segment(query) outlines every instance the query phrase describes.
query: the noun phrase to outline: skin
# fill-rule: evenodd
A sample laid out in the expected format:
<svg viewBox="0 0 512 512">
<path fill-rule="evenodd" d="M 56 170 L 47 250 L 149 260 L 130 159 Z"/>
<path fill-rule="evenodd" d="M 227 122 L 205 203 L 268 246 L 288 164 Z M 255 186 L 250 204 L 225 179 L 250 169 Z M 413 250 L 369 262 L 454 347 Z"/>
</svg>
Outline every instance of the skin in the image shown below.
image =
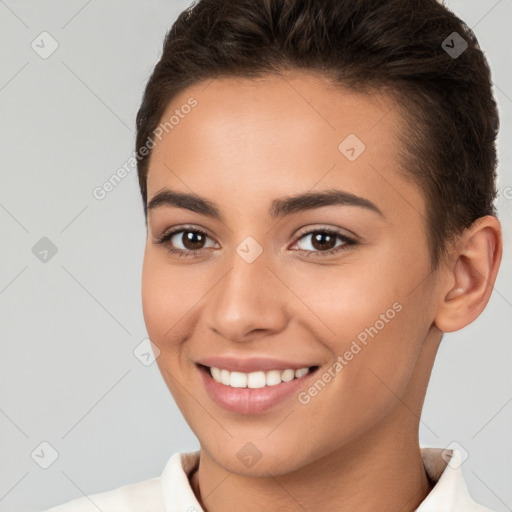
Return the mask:
<svg viewBox="0 0 512 512">
<path fill-rule="evenodd" d="M 195 193 L 215 203 L 223 215 L 223 222 L 182 208 L 164 205 L 150 210 L 142 280 L 143 313 L 150 338 L 160 351 L 157 363 L 166 383 L 201 446 L 200 466 L 190 480 L 201 505 L 210 512 L 278 510 L 367 511 L 414 511 L 431 490 L 422 463 L 418 440 L 419 418 L 435 355 L 443 333 L 457 330 L 474 321 L 487 304 L 501 259 L 502 244 L 500 224 L 493 216 L 482 217 L 458 239 L 437 271 L 431 270 L 425 227 L 426 206 L 421 190 L 398 171 L 398 132 L 405 127 L 391 100 L 382 94 L 362 95 L 336 88 L 309 72 L 290 72 L 257 80 L 221 78 L 189 87 L 170 103 L 164 120 L 192 96 L 199 104 L 153 148 L 148 175 L 148 200 L 165 188 Z M 320 365 L 319 374 L 331 368 L 336 358 L 346 352 L 357 335 L 373 324 L 396 302 L 403 307 L 308 404 L 300 404 L 296 393 L 263 414 L 247 416 L 229 412 L 212 402 L 204 388 L 194 361 L 211 355 L 260 356 Z M 341 189 L 374 202 L 383 215 L 355 205 L 332 205 L 294 213 L 276 221 L 267 215 L 272 199 L 329 188 Z M 198 257 L 178 257 L 156 242 L 167 230 L 186 224 L 208 232 Z M 333 229 L 358 241 L 337 254 L 325 255 L 303 231 Z M 367 147 L 355 161 L 349 161 L 337 147 L 350 134 L 355 134 Z M 264 251 L 253 263 L 247 263 L 235 250 L 248 235 L 254 238 Z M 262 458 L 249 468 L 236 455 L 248 441 L 256 446 Z M 193 253 L 180 234 L 173 238 L 174 247 Z"/>
</svg>

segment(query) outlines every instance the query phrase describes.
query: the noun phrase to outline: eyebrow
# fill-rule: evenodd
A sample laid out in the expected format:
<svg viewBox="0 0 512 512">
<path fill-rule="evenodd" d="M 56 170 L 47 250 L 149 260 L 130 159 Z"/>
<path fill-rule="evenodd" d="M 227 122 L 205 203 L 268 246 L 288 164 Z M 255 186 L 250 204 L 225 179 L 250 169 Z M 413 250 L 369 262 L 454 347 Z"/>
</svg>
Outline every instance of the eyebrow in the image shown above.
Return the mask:
<svg viewBox="0 0 512 512">
<path fill-rule="evenodd" d="M 380 209 L 372 202 L 367 199 L 342 190 L 334 189 L 330 189 L 322 191 L 302 193 L 273 200 L 269 211 L 269 217 L 275 220 L 291 214 L 326 206 L 340 205 L 360 207 L 384 216 Z M 148 212 L 163 206 L 168 206 L 186 209 L 215 219 L 224 222 L 223 216 L 216 204 L 196 194 L 180 192 L 166 188 L 157 193 L 148 203 Z"/>
</svg>

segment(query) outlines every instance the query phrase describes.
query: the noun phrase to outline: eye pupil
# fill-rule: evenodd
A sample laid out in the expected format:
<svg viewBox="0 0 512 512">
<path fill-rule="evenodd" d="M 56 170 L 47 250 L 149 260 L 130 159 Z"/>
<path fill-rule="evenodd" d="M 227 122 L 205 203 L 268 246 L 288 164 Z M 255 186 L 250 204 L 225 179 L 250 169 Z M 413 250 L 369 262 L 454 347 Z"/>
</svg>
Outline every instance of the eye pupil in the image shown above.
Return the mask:
<svg viewBox="0 0 512 512">
<path fill-rule="evenodd" d="M 202 233 L 191 231 L 185 231 L 182 237 L 183 244 L 187 249 L 191 250 L 195 250 L 200 249 L 201 244 L 204 243 L 204 236 Z"/>
<path fill-rule="evenodd" d="M 334 247 L 336 242 L 336 237 L 328 233 L 318 233 L 312 236 L 312 244 L 315 249 L 326 249 L 328 250 Z"/>
</svg>

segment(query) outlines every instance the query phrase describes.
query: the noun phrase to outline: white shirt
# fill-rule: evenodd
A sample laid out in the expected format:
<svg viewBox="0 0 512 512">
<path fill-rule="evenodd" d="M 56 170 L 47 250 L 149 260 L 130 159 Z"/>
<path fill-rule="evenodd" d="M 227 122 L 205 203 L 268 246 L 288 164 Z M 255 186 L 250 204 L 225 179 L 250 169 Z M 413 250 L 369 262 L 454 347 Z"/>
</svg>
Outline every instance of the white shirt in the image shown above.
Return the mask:
<svg viewBox="0 0 512 512">
<path fill-rule="evenodd" d="M 78 498 L 47 510 L 46 512 L 115 512 L 204 512 L 198 502 L 190 485 L 188 476 L 199 464 L 199 451 L 186 453 L 175 453 L 168 461 L 161 476 L 140 482 L 126 485 L 112 490 Z M 463 478 L 460 455 L 457 450 L 451 450 L 451 457 L 448 464 L 441 456 L 443 449 L 437 448 L 421 448 L 421 454 L 426 473 L 435 483 L 434 487 L 415 512 L 492 512 L 487 508 L 482 506 L 473 501 L 469 494 Z"/>
</svg>

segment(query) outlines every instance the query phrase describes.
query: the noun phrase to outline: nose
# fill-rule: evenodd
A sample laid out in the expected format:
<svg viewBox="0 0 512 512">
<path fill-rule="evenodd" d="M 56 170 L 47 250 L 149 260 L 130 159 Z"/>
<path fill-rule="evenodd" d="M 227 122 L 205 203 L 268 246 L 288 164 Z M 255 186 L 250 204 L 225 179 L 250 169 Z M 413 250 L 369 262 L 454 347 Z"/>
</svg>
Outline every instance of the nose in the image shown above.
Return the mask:
<svg viewBox="0 0 512 512">
<path fill-rule="evenodd" d="M 261 254 L 254 262 L 247 262 L 235 252 L 227 264 L 232 266 L 214 287 L 208 299 L 208 304 L 204 310 L 209 328 L 225 339 L 234 342 L 246 342 L 277 333 L 285 329 L 289 318 L 286 305 L 290 298 L 284 285 L 268 267 L 266 258 Z"/>
</svg>

